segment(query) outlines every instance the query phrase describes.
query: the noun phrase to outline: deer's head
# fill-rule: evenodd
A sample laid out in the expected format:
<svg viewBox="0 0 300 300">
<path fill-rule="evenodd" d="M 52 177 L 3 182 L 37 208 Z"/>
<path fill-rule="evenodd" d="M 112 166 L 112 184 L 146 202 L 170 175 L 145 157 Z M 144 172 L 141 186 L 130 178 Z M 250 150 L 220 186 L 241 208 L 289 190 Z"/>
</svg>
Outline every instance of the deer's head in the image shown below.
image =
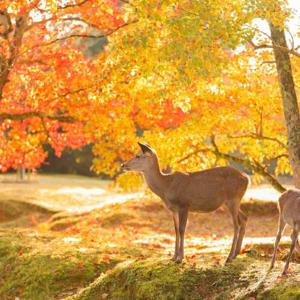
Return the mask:
<svg viewBox="0 0 300 300">
<path fill-rule="evenodd" d="M 131 159 L 126 162 L 122 163 L 121 166 L 122 170 L 129 171 L 145 172 L 146 171 L 150 169 L 156 164 L 157 164 L 157 158 L 155 150 L 151 148 L 148 144 L 139 142 L 138 145 L 140 146 L 141 150 Z"/>
</svg>

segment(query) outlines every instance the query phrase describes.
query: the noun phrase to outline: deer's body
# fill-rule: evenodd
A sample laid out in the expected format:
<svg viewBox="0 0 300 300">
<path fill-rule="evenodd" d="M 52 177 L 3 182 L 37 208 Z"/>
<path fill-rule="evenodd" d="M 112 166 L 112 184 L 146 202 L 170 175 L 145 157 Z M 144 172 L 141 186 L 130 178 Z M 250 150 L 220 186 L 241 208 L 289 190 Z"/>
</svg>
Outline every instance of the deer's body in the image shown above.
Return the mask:
<svg viewBox="0 0 300 300">
<path fill-rule="evenodd" d="M 300 247 L 298 241 L 298 236 L 300 228 L 300 190 L 296 189 L 292 189 L 283 193 L 280 197 L 278 201 L 279 216 L 277 237 L 275 243 L 273 256 L 270 268 L 274 267 L 278 246 L 283 232 L 287 224 L 291 226 L 293 230 L 291 237 L 292 241 L 289 254 L 282 274 L 286 274 L 288 270 L 290 259 L 295 248 L 300 255 Z"/>
<path fill-rule="evenodd" d="M 176 235 L 175 252 L 173 259 L 178 262 L 182 261 L 183 257 L 184 237 L 185 229 L 189 211 L 210 212 L 215 210 L 224 204 L 227 206 L 232 216 L 234 228 L 234 236 L 230 253 L 226 261 L 229 262 L 239 254 L 245 232 L 247 218 L 240 209 L 240 202 L 248 186 L 248 177 L 239 171 L 231 167 L 221 167 L 209 169 L 204 171 L 188 173 L 176 172 L 172 174 L 163 174 L 160 169 L 157 156 L 154 150 L 145 144 L 140 144 L 142 151 L 135 157 L 122 165 L 123 169 L 142 172 L 146 182 L 150 189 L 161 198 L 169 209 L 173 214 L 174 223 Z"/>
<path fill-rule="evenodd" d="M 158 173 L 154 180 L 151 175 L 144 174 L 145 180 L 152 191 L 158 195 L 165 203 L 168 208 L 173 211 L 178 211 L 180 207 L 188 207 L 189 211 L 211 212 L 217 209 L 225 202 L 227 202 L 236 197 L 242 197 L 248 184 L 248 178 L 236 169 L 229 167 L 219 167 L 198 172 L 189 173 L 175 172 L 172 174 L 166 174 Z"/>
</svg>

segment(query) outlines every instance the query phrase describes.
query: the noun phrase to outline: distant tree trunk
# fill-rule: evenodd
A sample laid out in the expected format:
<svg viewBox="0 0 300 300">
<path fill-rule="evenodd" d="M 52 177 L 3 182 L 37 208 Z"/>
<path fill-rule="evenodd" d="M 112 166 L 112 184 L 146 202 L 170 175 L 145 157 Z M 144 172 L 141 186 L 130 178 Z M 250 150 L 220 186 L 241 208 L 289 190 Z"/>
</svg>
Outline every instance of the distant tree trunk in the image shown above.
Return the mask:
<svg viewBox="0 0 300 300">
<path fill-rule="evenodd" d="M 21 181 L 23 181 L 25 178 L 25 173 L 26 171 L 24 167 L 21 166 L 17 168 L 17 179 Z"/>
<path fill-rule="evenodd" d="M 288 48 L 284 32 L 284 30 L 270 23 L 271 36 L 276 64 L 279 84 L 281 92 L 285 121 L 287 129 L 289 158 L 293 172 L 294 185 L 298 188 L 300 188 L 300 121 L 299 110 L 293 77 L 290 58 L 288 52 L 283 50 Z"/>
</svg>

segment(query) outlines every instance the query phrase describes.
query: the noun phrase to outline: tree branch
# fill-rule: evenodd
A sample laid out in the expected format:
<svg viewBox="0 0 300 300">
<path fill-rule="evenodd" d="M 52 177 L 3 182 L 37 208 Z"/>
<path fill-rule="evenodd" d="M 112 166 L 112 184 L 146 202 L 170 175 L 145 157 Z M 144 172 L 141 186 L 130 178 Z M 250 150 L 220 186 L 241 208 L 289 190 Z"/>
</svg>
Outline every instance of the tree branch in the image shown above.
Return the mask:
<svg viewBox="0 0 300 300">
<path fill-rule="evenodd" d="M 6 9 L 2 11 L 0 9 L 0 26 L 1 24 L 4 28 L 3 32 L 0 32 L 0 36 L 1 36 L 5 39 L 7 39 L 10 32 L 11 33 L 13 30 L 13 28 L 10 16 L 7 11 L 7 9 Z"/>
<path fill-rule="evenodd" d="M 80 2 L 72 4 L 68 4 L 64 6 L 60 6 L 57 8 L 61 10 L 65 9 L 77 7 L 81 6 L 90 1 L 91 0 L 83 0 Z"/>
<path fill-rule="evenodd" d="M 90 1 L 91 0 L 82 0 L 82 1 L 77 3 L 71 4 L 67 4 L 64 6 L 58 6 L 58 10 L 62 10 L 70 8 L 74 8 L 79 7 Z M 43 9 L 39 7 L 36 7 L 37 10 L 41 12 L 49 12 L 49 10 Z"/>
<path fill-rule="evenodd" d="M 101 31 L 101 28 L 100 28 L 94 24 L 90 23 L 87 21 L 81 18 L 77 17 L 59 17 L 55 16 L 53 17 L 39 21 L 34 22 L 29 25 L 26 30 L 27 31 L 28 31 L 37 26 L 42 24 L 46 24 L 48 22 L 52 21 L 56 21 L 57 23 L 61 23 L 69 21 L 76 21 L 81 23 L 87 26 L 88 27 L 96 29 L 100 31 Z"/>
<path fill-rule="evenodd" d="M 138 20 L 135 20 L 129 23 L 125 23 L 111 30 L 106 33 L 101 34 L 97 35 L 91 34 L 70 34 L 70 35 L 59 38 L 57 38 L 47 43 L 42 44 L 31 47 L 30 50 L 35 48 L 49 46 L 57 42 L 67 40 L 73 38 L 87 38 L 98 39 L 106 37 L 114 33 L 120 29 L 123 28 L 127 26 L 138 22 Z"/>
<path fill-rule="evenodd" d="M 270 137 L 263 135 L 259 135 L 255 133 L 251 133 L 244 135 L 232 136 L 228 135 L 229 138 L 234 139 L 245 138 L 249 138 L 259 140 L 267 140 L 272 141 L 277 143 L 282 147 L 285 149 L 287 149 L 287 145 L 282 142 L 276 138 L 272 137 Z"/>
<path fill-rule="evenodd" d="M 8 120 L 17 120 L 22 121 L 29 118 L 33 117 L 37 117 L 41 119 L 46 119 L 58 121 L 66 123 L 72 123 L 76 122 L 76 119 L 70 116 L 58 115 L 49 115 L 41 112 L 37 112 L 33 111 L 32 112 L 28 112 L 19 114 L 5 113 L 0 113 L 0 121 Z"/>
<path fill-rule="evenodd" d="M 213 148 L 207 148 L 197 149 L 192 152 L 188 154 L 184 157 L 175 162 L 180 163 L 199 153 L 204 152 L 209 152 L 213 154 L 218 158 L 222 158 L 228 161 L 232 161 L 237 163 L 245 167 L 246 168 L 251 170 L 258 174 L 262 175 L 275 189 L 281 193 L 287 190 L 283 187 L 275 177 L 267 171 L 265 166 L 262 165 L 255 161 L 255 162 L 245 158 L 241 158 L 231 154 L 221 152 L 218 148 L 215 141 L 215 137 L 211 137 L 211 141 Z"/>
<path fill-rule="evenodd" d="M 283 52 L 288 53 L 300 58 L 300 53 L 295 50 L 298 48 L 298 47 L 295 49 L 290 49 L 286 47 L 278 46 L 280 45 L 275 45 L 263 44 L 257 45 L 251 40 L 247 41 L 249 42 L 254 49 L 254 50 L 265 49 L 272 49 L 276 48 L 282 51 Z"/>
</svg>

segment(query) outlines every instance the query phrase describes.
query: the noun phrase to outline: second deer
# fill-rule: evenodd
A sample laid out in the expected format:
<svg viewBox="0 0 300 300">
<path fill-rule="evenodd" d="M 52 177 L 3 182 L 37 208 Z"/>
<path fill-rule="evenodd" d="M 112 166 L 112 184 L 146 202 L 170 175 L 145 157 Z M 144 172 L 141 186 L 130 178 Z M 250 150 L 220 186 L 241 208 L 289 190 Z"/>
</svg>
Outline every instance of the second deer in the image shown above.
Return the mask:
<svg viewBox="0 0 300 300">
<path fill-rule="evenodd" d="M 298 241 L 298 236 L 300 228 L 300 190 L 292 189 L 283 193 L 280 197 L 278 201 L 279 217 L 278 226 L 278 230 L 276 239 L 274 247 L 274 251 L 270 267 L 272 269 L 274 266 L 275 261 L 278 247 L 282 234 L 287 224 L 293 227 L 293 231 L 291 237 L 292 241 L 286 263 L 282 274 L 285 275 L 287 274 L 290 260 L 293 252 L 295 248 L 300 255 L 300 247 Z"/>
<path fill-rule="evenodd" d="M 137 155 L 130 160 L 121 165 L 124 170 L 138 171 L 142 173 L 149 188 L 162 199 L 173 215 L 176 237 L 174 257 L 172 259 L 177 262 L 181 262 L 184 255 L 184 235 L 189 211 L 211 212 L 223 205 L 227 206 L 232 217 L 233 222 L 234 234 L 231 249 L 226 262 L 230 262 L 239 254 L 244 236 L 247 219 L 246 215 L 240 210 L 240 203 L 248 185 L 248 177 L 236 169 L 229 167 L 219 167 L 197 172 L 187 173 L 179 172 L 175 172 L 171 174 L 165 174 L 161 172 L 156 152 L 147 144 L 139 143 L 141 150 Z"/>
</svg>

